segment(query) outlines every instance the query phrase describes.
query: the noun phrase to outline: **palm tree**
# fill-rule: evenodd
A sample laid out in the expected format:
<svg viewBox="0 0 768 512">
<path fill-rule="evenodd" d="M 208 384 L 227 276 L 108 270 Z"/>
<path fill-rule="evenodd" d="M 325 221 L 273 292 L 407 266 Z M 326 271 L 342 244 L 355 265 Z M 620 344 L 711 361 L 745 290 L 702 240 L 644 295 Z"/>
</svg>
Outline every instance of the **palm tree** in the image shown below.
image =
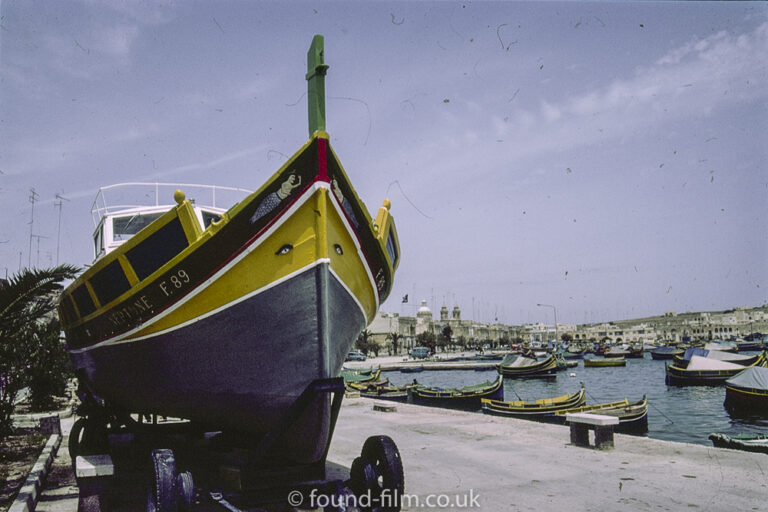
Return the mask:
<svg viewBox="0 0 768 512">
<path fill-rule="evenodd" d="M 33 330 L 37 323 L 53 312 L 58 302 L 58 293 L 63 287 L 61 283 L 76 276 L 80 269 L 70 265 L 63 265 L 50 269 L 24 269 L 0 285 L 0 436 L 4 436 L 9 430 L 11 425 L 11 417 L 18 392 L 27 384 L 27 379 L 35 350 L 33 338 L 27 335 Z"/>
<path fill-rule="evenodd" d="M 391 340 L 392 344 L 392 351 L 394 355 L 397 355 L 398 350 L 400 343 L 400 341 L 403 337 L 403 335 L 397 332 L 391 332 L 387 334 L 386 339 Z"/>
<path fill-rule="evenodd" d="M 372 340 L 372 333 L 367 329 L 365 329 L 359 334 L 354 347 L 368 355 L 372 351 L 377 358 L 378 356 L 379 346 L 376 342 Z"/>
</svg>

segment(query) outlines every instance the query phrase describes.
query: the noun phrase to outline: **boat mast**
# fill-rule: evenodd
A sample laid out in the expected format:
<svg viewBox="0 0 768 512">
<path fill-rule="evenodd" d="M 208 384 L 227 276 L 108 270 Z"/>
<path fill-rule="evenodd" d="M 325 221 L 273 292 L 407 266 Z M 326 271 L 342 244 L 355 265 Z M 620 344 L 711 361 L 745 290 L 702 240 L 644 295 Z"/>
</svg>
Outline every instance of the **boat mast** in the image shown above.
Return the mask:
<svg viewBox="0 0 768 512">
<path fill-rule="evenodd" d="M 307 60 L 308 70 L 306 76 L 308 83 L 308 124 L 310 138 L 317 131 L 325 131 L 325 76 L 329 67 L 328 65 L 324 64 L 324 37 L 321 35 L 315 35 L 313 39 L 307 55 Z"/>
</svg>

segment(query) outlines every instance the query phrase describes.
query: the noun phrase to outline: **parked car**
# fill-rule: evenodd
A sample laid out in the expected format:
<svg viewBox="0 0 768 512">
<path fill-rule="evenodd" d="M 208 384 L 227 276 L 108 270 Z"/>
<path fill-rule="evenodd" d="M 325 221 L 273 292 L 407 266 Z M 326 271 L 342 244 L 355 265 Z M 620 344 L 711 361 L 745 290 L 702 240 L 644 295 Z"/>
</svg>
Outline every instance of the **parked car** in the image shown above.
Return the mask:
<svg viewBox="0 0 768 512">
<path fill-rule="evenodd" d="M 410 356 L 415 359 L 423 359 L 429 356 L 430 352 L 429 348 L 425 347 L 415 347 L 410 351 Z"/>
<path fill-rule="evenodd" d="M 368 358 L 365 354 L 358 350 L 351 350 L 346 357 L 346 361 L 364 361 Z"/>
</svg>

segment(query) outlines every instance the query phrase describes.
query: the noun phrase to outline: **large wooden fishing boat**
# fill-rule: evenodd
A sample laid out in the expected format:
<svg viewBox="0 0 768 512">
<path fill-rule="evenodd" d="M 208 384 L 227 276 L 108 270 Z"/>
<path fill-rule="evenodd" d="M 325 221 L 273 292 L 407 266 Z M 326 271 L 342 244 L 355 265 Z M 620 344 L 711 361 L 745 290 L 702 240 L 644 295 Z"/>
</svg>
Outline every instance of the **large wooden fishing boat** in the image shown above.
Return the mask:
<svg viewBox="0 0 768 512">
<path fill-rule="evenodd" d="M 183 188 L 151 205 L 99 204 L 94 239 L 96 260 L 62 295 L 59 310 L 69 352 L 84 392 L 117 413 L 159 414 L 187 419 L 197 424 L 256 437 L 269 431 L 312 383 L 338 376 L 351 345 L 390 293 L 401 251 L 388 199 L 373 217 L 359 198 L 325 133 L 322 39 L 308 53 L 310 138 L 258 189 L 227 209 L 184 194 Z M 285 460 L 312 461 L 323 455 L 332 429 L 330 396 L 320 393 L 274 447 Z M 103 200 L 115 189 L 101 189 Z"/>
</svg>

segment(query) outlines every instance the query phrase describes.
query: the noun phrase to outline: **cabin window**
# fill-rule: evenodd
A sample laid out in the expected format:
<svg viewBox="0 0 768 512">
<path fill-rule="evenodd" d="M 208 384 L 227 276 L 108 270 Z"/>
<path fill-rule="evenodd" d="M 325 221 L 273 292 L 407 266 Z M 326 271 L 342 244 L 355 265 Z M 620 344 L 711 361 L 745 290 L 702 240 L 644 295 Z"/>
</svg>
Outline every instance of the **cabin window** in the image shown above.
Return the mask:
<svg viewBox="0 0 768 512">
<path fill-rule="evenodd" d="M 65 323 L 70 323 L 74 322 L 77 318 L 70 296 L 63 296 L 60 305 L 60 312 Z"/>
<path fill-rule="evenodd" d="M 104 252 L 103 229 L 103 224 L 100 224 L 94 236 L 94 252 L 95 256 L 97 256 Z"/>
<path fill-rule="evenodd" d="M 114 260 L 90 279 L 90 283 L 98 299 L 102 305 L 107 304 L 129 289 L 130 285 L 120 265 L 118 260 Z"/>
<path fill-rule="evenodd" d="M 221 215 L 216 213 L 206 211 L 202 211 L 203 229 L 205 229 L 212 223 L 221 219 Z"/>
<path fill-rule="evenodd" d="M 161 216 L 164 212 L 147 214 L 139 214 L 128 216 L 113 218 L 113 241 L 119 242 L 128 240 L 142 229 Z"/>
<path fill-rule="evenodd" d="M 186 248 L 188 244 L 186 236 L 178 218 L 174 219 L 125 254 L 127 258 L 140 280 L 144 279 L 150 275 Z"/>
<path fill-rule="evenodd" d="M 386 248 L 390 258 L 393 267 L 396 266 L 398 256 L 395 242 L 394 238 L 394 234 L 392 229 L 390 229 L 387 240 L 386 244 Z"/>
<path fill-rule="evenodd" d="M 77 306 L 81 317 L 84 317 L 91 313 L 96 309 L 93 301 L 85 285 L 83 284 L 78 287 L 72 292 L 72 296 Z"/>
</svg>

